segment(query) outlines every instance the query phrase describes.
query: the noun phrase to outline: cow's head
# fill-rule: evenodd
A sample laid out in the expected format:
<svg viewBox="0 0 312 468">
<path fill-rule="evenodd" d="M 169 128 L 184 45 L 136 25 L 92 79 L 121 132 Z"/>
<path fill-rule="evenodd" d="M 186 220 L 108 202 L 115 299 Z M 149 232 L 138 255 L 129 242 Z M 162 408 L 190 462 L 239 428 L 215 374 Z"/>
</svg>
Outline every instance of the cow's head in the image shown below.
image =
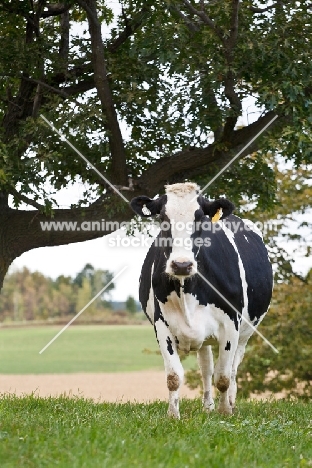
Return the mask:
<svg viewBox="0 0 312 468">
<path fill-rule="evenodd" d="M 211 202 L 199 194 L 199 187 L 194 183 L 186 182 L 188 183 L 179 183 L 165 186 L 166 190 L 166 194 L 156 199 L 151 199 L 146 196 L 140 196 L 132 199 L 131 204 L 132 209 L 138 214 L 143 217 L 159 215 L 161 222 L 161 232 L 158 238 L 159 247 L 164 249 L 164 253 L 166 260 L 165 272 L 172 276 L 180 278 L 187 277 L 196 274 L 197 270 L 197 257 L 199 248 L 209 246 L 205 239 L 209 238 L 209 223 L 218 219 L 223 219 L 230 215 L 234 209 L 234 205 L 227 199 L 219 199 Z M 206 229 L 203 230 L 203 222 L 206 222 Z"/>
</svg>

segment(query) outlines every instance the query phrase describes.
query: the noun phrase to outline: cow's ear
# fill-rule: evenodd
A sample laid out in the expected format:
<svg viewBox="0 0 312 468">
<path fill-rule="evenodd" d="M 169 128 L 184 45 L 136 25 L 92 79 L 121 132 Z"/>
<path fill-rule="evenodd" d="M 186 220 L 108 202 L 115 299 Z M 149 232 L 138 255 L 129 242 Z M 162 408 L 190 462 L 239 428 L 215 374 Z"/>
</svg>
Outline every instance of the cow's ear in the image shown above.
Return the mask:
<svg viewBox="0 0 312 468">
<path fill-rule="evenodd" d="M 223 219 L 230 215 L 235 210 L 235 205 L 230 201 L 224 198 L 218 199 L 211 202 L 202 197 L 200 201 L 200 204 L 203 210 L 205 215 L 208 215 L 212 220 L 214 222 L 218 221 L 219 219 Z"/>
<path fill-rule="evenodd" d="M 160 197 L 156 199 L 151 199 L 146 196 L 139 196 L 132 199 L 130 205 L 134 212 L 143 217 L 154 216 L 157 214 L 159 214 L 165 202 L 165 196 Z"/>
</svg>

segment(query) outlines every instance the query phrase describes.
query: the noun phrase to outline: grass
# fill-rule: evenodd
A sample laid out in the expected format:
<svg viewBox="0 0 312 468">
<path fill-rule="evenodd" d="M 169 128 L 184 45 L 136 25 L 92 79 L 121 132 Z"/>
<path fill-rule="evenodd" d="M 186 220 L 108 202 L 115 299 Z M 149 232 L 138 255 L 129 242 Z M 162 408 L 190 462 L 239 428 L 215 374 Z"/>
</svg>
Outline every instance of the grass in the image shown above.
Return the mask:
<svg viewBox="0 0 312 468">
<path fill-rule="evenodd" d="M 56 327 L 8 328 L 0 329 L 0 374 L 26 374 L 92 372 L 119 372 L 152 369 L 163 369 L 162 356 L 142 353 L 144 349 L 157 350 L 158 346 L 152 326 L 102 326 L 71 326 L 48 348 L 39 356 L 39 351 L 60 331 L 61 327 Z M 189 357 L 183 364 L 187 370 L 194 362 L 194 357 Z"/>
<path fill-rule="evenodd" d="M 33 396 L 21 398 L 13 396 L 3 396 L 0 402 L 0 467 L 5 468 L 25 467 L 98 468 L 126 468 L 131 467 L 154 468 L 172 467 L 183 468 L 197 467 L 222 468 L 281 468 L 307 467 L 312 465 L 312 404 L 286 401 L 249 403 L 241 401 L 237 413 L 231 417 L 225 417 L 215 413 L 208 415 L 202 412 L 200 401 L 183 400 L 181 405 L 182 419 L 178 421 L 166 418 L 167 404 L 160 402 L 149 404 L 98 404 L 82 399 L 55 398 L 41 399 Z"/>
</svg>

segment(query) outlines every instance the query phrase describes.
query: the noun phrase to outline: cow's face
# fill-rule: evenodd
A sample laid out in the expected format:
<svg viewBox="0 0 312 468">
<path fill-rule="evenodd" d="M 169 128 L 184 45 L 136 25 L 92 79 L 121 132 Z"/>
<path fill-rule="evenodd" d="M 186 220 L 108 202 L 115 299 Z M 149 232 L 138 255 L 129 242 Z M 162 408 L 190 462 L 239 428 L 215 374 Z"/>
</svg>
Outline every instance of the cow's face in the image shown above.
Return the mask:
<svg viewBox="0 0 312 468">
<path fill-rule="evenodd" d="M 207 245 L 205 238 L 209 237 L 209 232 L 202 231 L 202 221 L 211 222 L 205 217 L 208 216 L 211 220 L 219 211 L 220 219 L 223 219 L 233 212 L 234 206 L 231 202 L 225 199 L 221 199 L 210 202 L 199 194 L 199 187 L 193 183 L 179 183 L 166 186 L 166 194 L 156 199 L 151 199 L 145 196 L 141 196 L 134 198 L 131 202 L 131 206 L 134 211 L 141 216 L 145 217 L 152 216 L 159 214 L 161 222 L 161 234 L 157 240 L 159 247 L 163 249 L 166 261 L 165 268 L 165 272 L 171 276 L 181 279 L 196 274 L 197 270 L 197 256 L 200 248 Z"/>
</svg>

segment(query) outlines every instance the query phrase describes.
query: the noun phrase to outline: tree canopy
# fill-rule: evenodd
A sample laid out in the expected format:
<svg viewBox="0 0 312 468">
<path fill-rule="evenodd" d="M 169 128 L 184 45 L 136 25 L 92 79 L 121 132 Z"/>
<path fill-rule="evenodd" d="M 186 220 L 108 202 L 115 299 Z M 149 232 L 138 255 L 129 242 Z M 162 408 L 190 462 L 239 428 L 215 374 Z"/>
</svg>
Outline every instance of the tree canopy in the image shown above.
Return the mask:
<svg viewBox="0 0 312 468">
<path fill-rule="evenodd" d="M 107 1 L 83 0 L 53 3 L 43 0 L 5 0 L 0 3 L 0 245 L 0 285 L 9 265 L 15 257 L 32 248 L 77 242 L 101 236 L 111 231 L 93 232 L 42 232 L 39 222 L 52 216 L 57 220 L 107 219 L 121 221 L 130 219 L 132 215 L 128 205 L 45 124 L 39 114 L 44 115 L 129 199 L 138 194 L 153 196 L 163 189 L 163 184 L 192 180 L 204 184 L 238 152 L 243 150 L 238 161 L 209 188 L 214 193 L 224 193 L 239 203 L 244 199 L 255 200 L 262 209 L 273 205 L 277 188 L 272 167 L 263 156 L 270 152 L 279 154 L 296 165 L 311 163 L 311 123 L 312 65 L 309 41 L 311 34 L 311 3 L 307 1 L 276 1 L 269 5 L 262 1 L 225 1 L 125 0 L 118 11 Z M 86 184 L 85 192 L 77 204 L 67 209 L 57 208 L 52 193 L 78 180 Z M 260 111 L 244 124 L 240 117 L 251 98 Z M 273 124 L 249 146 L 244 147 L 275 117 Z M 21 203 L 27 203 L 33 210 L 22 211 Z M 8 196 L 13 196 L 14 208 L 9 208 Z"/>
</svg>

